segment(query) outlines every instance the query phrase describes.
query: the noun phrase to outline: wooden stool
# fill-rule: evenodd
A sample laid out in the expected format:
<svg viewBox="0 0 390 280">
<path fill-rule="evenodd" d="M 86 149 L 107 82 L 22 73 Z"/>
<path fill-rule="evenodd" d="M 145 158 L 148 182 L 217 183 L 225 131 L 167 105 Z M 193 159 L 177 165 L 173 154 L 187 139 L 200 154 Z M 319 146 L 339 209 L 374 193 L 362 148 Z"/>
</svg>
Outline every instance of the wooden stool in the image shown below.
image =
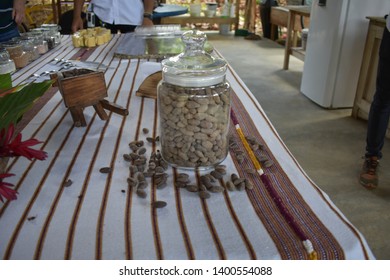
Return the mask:
<svg viewBox="0 0 390 280">
<path fill-rule="evenodd" d="M 66 107 L 69 108 L 75 127 L 86 126 L 86 121 L 83 113 L 84 107 L 93 106 L 101 120 L 107 120 L 108 116 L 104 109 L 106 109 L 124 116 L 128 114 L 128 110 L 104 99 L 107 97 L 107 90 L 103 72 L 95 71 L 87 69 L 71 69 L 73 70 L 64 71 L 53 74 L 51 74 L 51 79 L 54 80 L 53 86 L 58 86 Z"/>
</svg>

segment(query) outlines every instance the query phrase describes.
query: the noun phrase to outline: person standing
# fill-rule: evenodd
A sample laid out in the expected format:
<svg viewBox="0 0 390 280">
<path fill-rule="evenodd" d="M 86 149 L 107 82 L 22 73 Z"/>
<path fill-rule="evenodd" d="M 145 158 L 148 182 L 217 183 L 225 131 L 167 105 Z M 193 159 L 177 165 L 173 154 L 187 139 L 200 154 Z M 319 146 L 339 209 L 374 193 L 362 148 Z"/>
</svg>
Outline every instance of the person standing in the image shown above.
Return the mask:
<svg viewBox="0 0 390 280">
<path fill-rule="evenodd" d="M 25 0 L 1 0 L 0 3 L 0 42 L 4 42 L 16 37 L 20 36 L 18 29 L 18 24 L 22 23 L 25 17 Z"/>
<path fill-rule="evenodd" d="M 259 6 L 260 16 L 263 34 L 264 37 L 269 39 L 273 37 L 276 41 L 278 38 L 278 29 L 276 28 L 275 27 L 274 34 L 271 34 L 271 7 L 279 6 L 276 0 L 261 0 Z"/>
<path fill-rule="evenodd" d="M 131 0 L 133 1 L 125 0 L 92 0 L 91 3 L 93 6 L 93 12 L 97 18 L 95 20 L 97 26 L 103 26 L 111 30 L 112 33 L 119 33 L 117 32 L 125 33 L 134 31 L 135 28 L 140 25 L 149 26 L 153 26 L 153 18 L 154 0 Z M 74 0 L 74 10 L 72 26 L 72 31 L 75 32 L 83 28 L 83 22 L 81 15 L 85 0 Z"/>
<path fill-rule="evenodd" d="M 361 184 L 368 189 L 375 189 L 378 185 L 378 179 L 377 168 L 382 157 L 382 150 L 384 143 L 389 122 L 390 112 L 390 16 L 385 16 L 387 17 L 379 52 L 379 58 L 376 83 L 376 89 L 369 113 L 366 141 L 366 150 L 364 164 L 359 179 Z"/>
</svg>

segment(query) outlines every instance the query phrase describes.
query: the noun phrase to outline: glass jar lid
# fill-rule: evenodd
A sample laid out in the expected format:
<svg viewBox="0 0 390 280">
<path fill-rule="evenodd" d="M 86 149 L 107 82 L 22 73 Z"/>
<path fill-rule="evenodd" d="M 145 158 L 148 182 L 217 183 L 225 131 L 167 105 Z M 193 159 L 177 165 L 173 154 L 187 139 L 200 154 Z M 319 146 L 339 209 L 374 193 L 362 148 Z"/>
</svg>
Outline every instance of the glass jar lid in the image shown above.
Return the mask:
<svg viewBox="0 0 390 280">
<path fill-rule="evenodd" d="M 34 38 L 32 37 L 22 36 L 24 37 L 14 37 L 12 40 L 21 44 L 23 49 L 26 51 L 26 50 L 30 50 L 34 48 Z"/>
<path fill-rule="evenodd" d="M 11 58 L 15 57 L 16 56 L 21 56 L 23 52 L 22 46 L 20 42 L 12 41 L 2 42 L 3 47 L 7 50 Z"/>
<path fill-rule="evenodd" d="M 223 59 L 214 57 L 204 51 L 204 45 L 207 38 L 205 34 L 197 30 L 193 30 L 183 33 L 182 40 L 185 45 L 185 51 L 179 55 L 162 60 L 162 68 L 163 80 L 168 83 L 186 87 L 201 87 L 215 85 L 224 82 L 227 64 Z"/>
<path fill-rule="evenodd" d="M 55 31 L 59 31 L 61 30 L 61 26 L 56 24 L 42 24 L 41 27 L 43 29 L 49 29 Z"/>
</svg>

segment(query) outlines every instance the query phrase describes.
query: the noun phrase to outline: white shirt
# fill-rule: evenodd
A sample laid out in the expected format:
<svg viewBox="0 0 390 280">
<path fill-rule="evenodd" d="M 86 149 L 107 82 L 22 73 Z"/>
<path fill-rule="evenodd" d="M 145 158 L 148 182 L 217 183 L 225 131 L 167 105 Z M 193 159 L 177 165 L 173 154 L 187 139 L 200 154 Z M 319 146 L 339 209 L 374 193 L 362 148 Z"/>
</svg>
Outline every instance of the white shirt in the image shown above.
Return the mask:
<svg viewBox="0 0 390 280">
<path fill-rule="evenodd" d="M 92 0 L 91 2 L 93 5 L 93 11 L 101 21 L 111 24 L 134 25 L 142 25 L 143 20 L 144 6 L 142 0 Z"/>
</svg>

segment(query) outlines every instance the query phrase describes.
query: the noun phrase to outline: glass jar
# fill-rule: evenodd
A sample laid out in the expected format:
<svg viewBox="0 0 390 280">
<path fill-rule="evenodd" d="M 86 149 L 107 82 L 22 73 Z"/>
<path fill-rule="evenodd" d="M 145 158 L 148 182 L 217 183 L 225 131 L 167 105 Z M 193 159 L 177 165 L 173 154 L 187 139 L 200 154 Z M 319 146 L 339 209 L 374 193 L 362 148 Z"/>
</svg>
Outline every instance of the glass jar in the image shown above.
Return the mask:
<svg viewBox="0 0 390 280">
<path fill-rule="evenodd" d="M 29 62 L 33 61 L 39 57 L 40 55 L 37 48 L 34 43 L 34 39 L 32 37 L 24 36 L 22 37 L 16 37 L 12 39 L 13 41 L 18 42 L 22 45 L 22 47 L 23 51 L 27 53 L 29 57 Z"/>
<path fill-rule="evenodd" d="M 22 55 L 23 51 L 23 49 L 20 43 L 10 40 L 12 41 L 9 41 L 2 43 L 3 47 L 6 49 L 9 54 L 10 57 L 18 56 Z"/>
<path fill-rule="evenodd" d="M 22 68 L 26 66 L 29 62 L 29 55 L 24 51 L 21 42 L 9 41 L 4 43 L 3 44 L 4 48 L 6 49 L 9 54 L 10 58 L 14 61 L 16 68 Z"/>
<path fill-rule="evenodd" d="M 61 43 L 61 36 L 60 32 L 61 28 L 59 25 L 55 24 L 44 24 L 42 25 L 41 26 L 42 31 L 43 30 L 45 34 L 45 38 L 49 40 L 50 41 L 54 40 L 53 42 L 55 47 Z"/>
<path fill-rule="evenodd" d="M 219 164 L 225 159 L 228 153 L 228 133 L 231 103 L 229 83 L 225 79 L 227 65 L 225 61 L 214 57 L 204 51 L 204 44 L 206 40 L 206 35 L 199 31 L 194 30 L 186 32 L 182 35 L 182 40 L 185 45 L 185 51 L 177 56 L 162 60 L 162 79 L 158 86 L 158 96 L 157 100 L 160 120 L 160 130 L 161 152 L 163 159 L 173 166 L 188 169 L 207 169 Z"/>
<path fill-rule="evenodd" d="M 48 49 L 48 44 L 44 37 L 44 33 L 42 31 L 33 29 L 32 31 L 23 34 L 22 37 L 28 37 L 33 39 L 33 43 L 36 48 L 38 53 L 40 54 L 44 54 L 48 52 L 49 48 Z"/>
<path fill-rule="evenodd" d="M 8 52 L 4 47 L 0 46 L 0 74 L 12 73 L 17 70 L 16 69 L 14 61 L 11 59 Z"/>
</svg>

